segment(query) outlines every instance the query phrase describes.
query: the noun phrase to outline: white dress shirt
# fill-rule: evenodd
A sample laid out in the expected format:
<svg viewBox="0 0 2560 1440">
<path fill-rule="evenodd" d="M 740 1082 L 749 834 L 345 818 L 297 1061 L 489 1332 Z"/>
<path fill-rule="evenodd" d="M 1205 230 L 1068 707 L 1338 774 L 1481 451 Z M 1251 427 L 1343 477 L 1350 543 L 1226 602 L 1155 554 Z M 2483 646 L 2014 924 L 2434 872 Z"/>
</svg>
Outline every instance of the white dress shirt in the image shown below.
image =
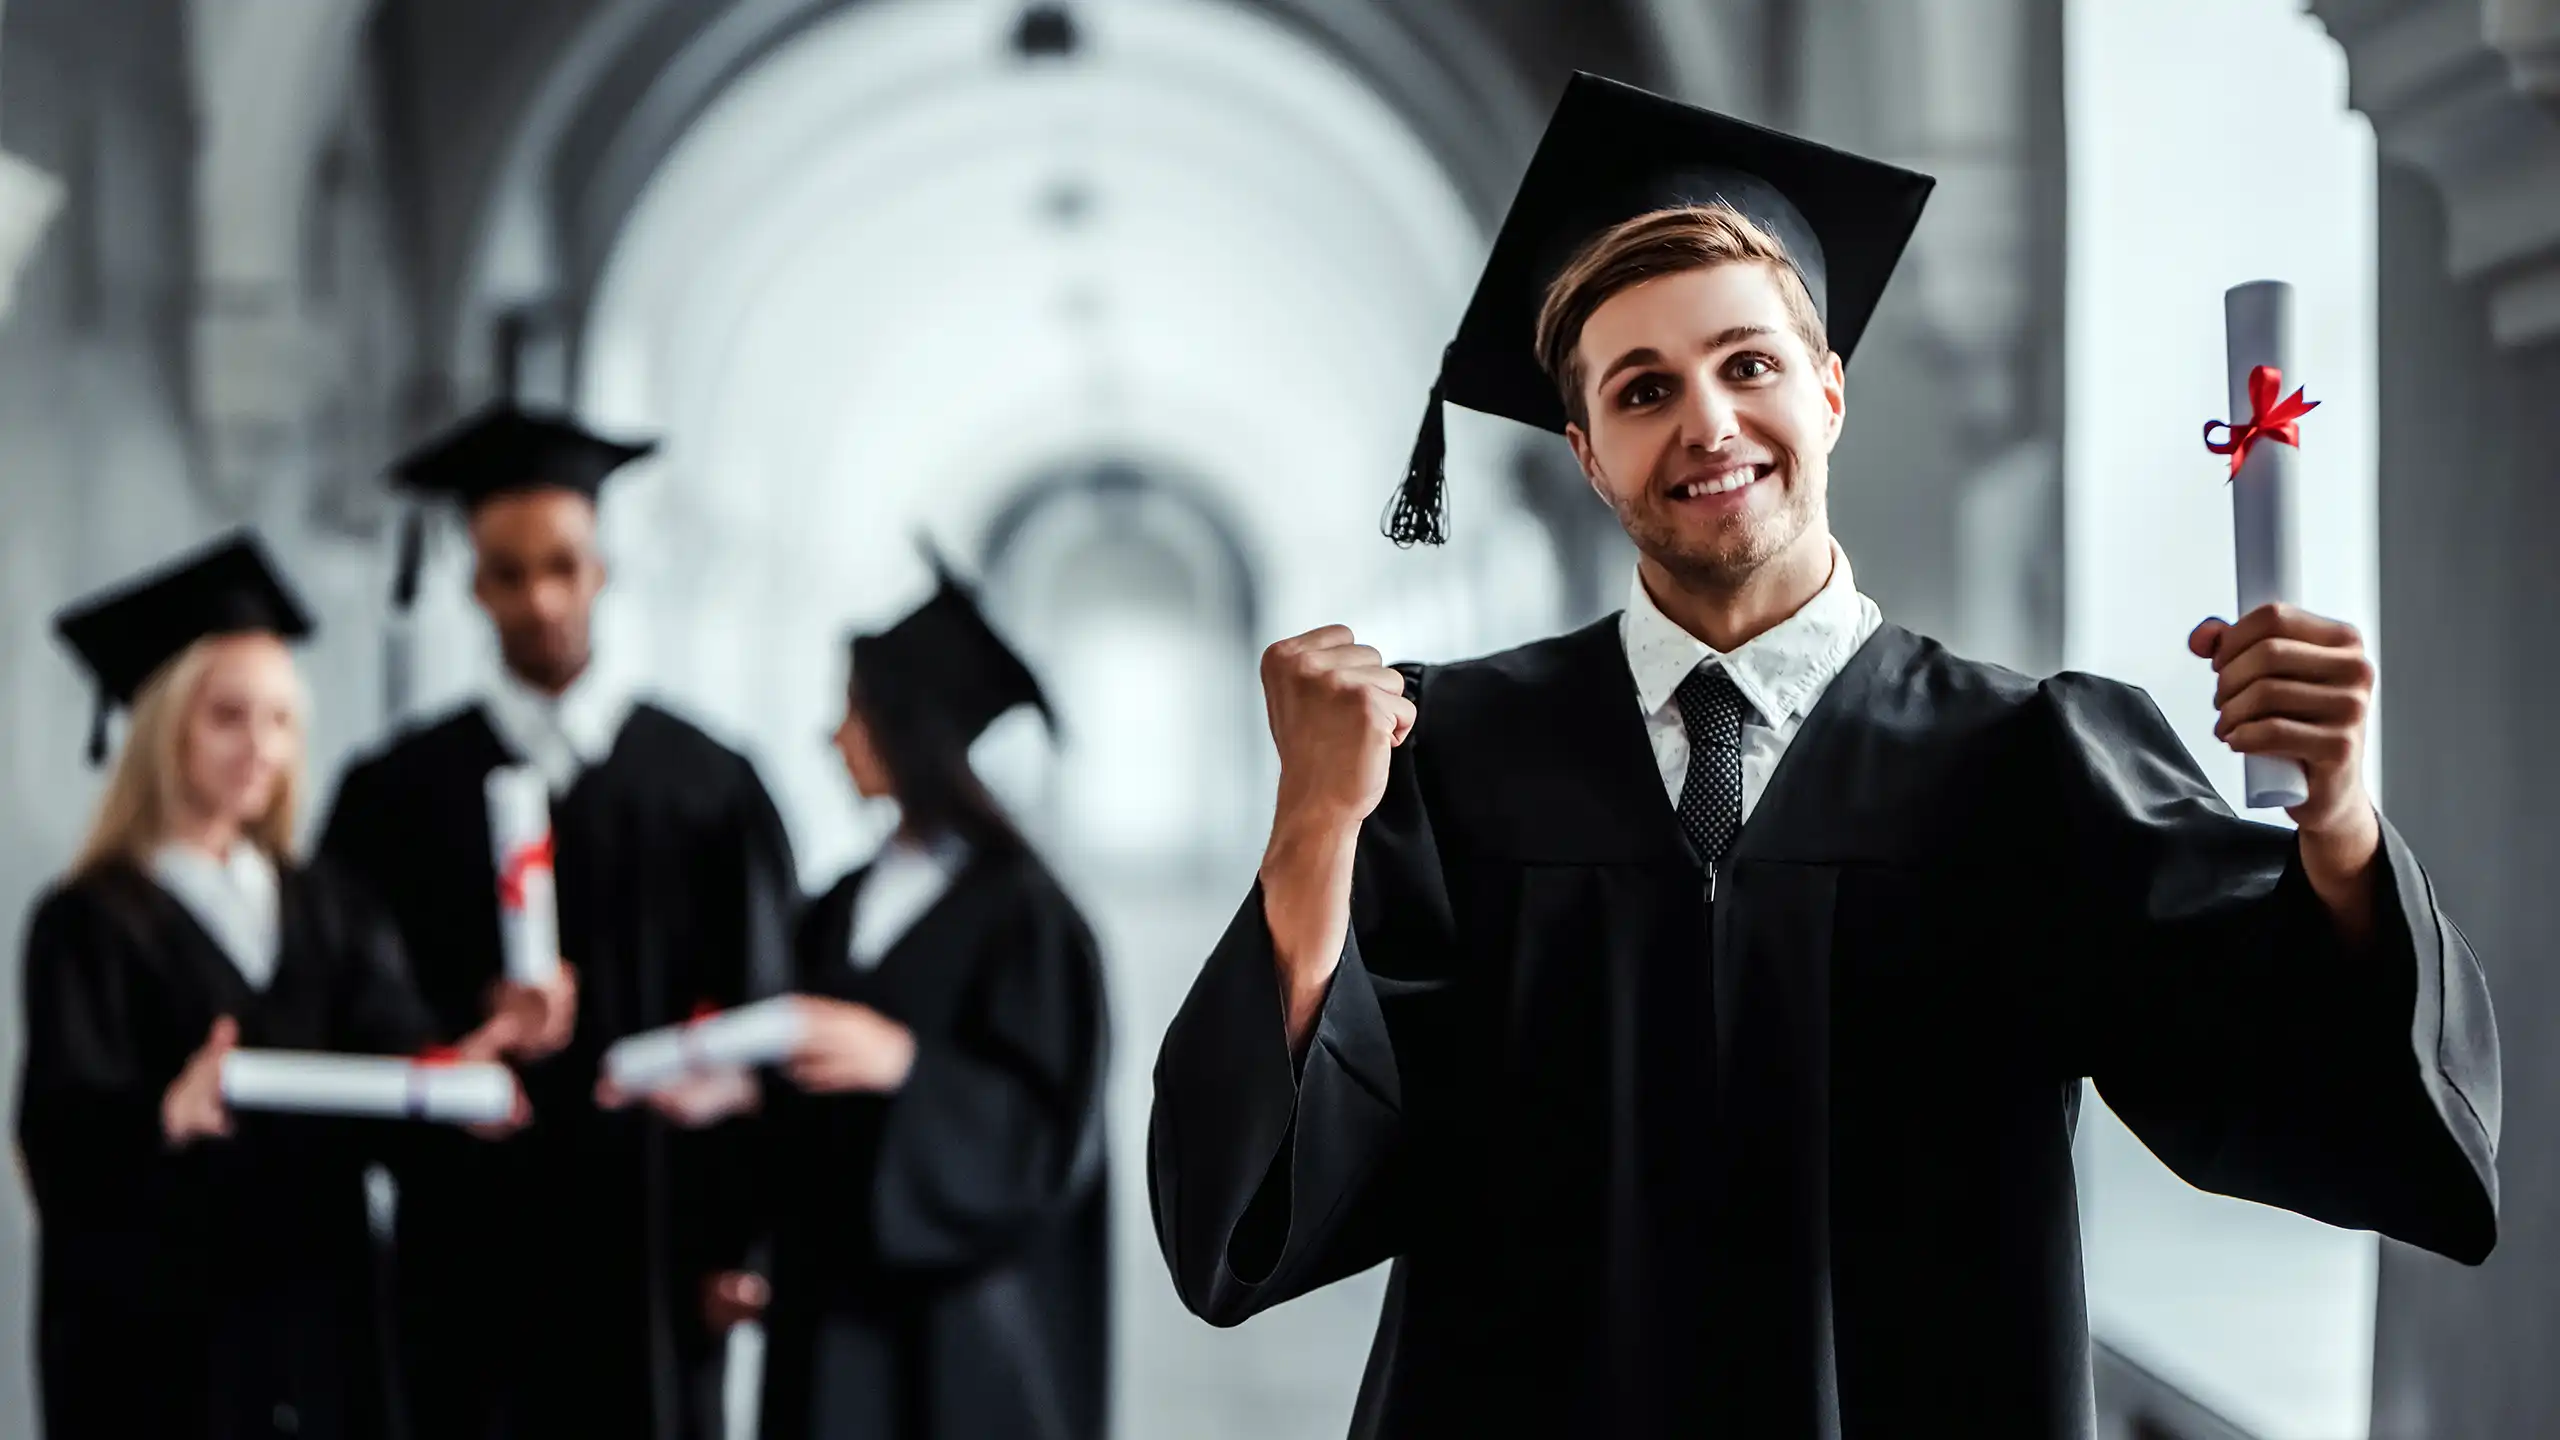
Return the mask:
<svg viewBox="0 0 2560 1440">
<path fill-rule="evenodd" d="M 504 669 L 483 699 L 483 709 L 499 739 L 524 763 L 540 773 L 555 796 L 567 793 L 583 770 L 609 758 L 635 702 L 629 690 L 599 675 L 592 666 L 559 697 L 547 696 Z"/>
<path fill-rule="evenodd" d="M 1857 590 L 1848 559 L 1834 543 L 1832 572 L 1823 589 L 1791 616 L 1727 654 L 1720 654 L 1661 613 L 1637 573 L 1619 627 L 1659 771 L 1670 801 L 1676 807 L 1687 777 L 1689 738 L 1674 694 L 1683 680 L 1702 664 L 1723 664 L 1747 705 L 1741 727 L 1743 818 L 1749 817 L 1785 750 L 1816 703 L 1852 657 L 1883 623 L 1877 604 Z"/>
<path fill-rule="evenodd" d="M 277 872 L 271 860 L 253 844 L 244 840 L 235 842 L 227 856 L 218 857 L 199 848 L 175 842 L 163 844 L 153 852 L 149 867 L 153 879 L 189 912 L 255 990 L 265 991 L 280 961 L 280 902 Z"/>
<path fill-rule="evenodd" d="M 869 970 L 942 898 L 970 858 L 970 847 L 956 836 L 948 836 L 925 846 L 894 836 L 875 858 L 856 895 L 847 958 L 856 969 Z"/>
</svg>

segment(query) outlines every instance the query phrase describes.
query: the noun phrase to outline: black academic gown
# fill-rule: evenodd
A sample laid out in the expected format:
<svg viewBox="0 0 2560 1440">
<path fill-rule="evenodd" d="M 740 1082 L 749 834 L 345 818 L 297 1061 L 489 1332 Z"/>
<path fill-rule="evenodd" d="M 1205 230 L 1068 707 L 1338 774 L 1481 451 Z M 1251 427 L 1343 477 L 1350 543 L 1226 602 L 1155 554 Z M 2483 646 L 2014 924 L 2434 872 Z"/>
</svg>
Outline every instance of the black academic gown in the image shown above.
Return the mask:
<svg viewBox="0 0 2560 1440">
<path fill-rule="evenodd" d="M 1224 1325 L 1389 1258 L 1395 1265 L 1354 1422 L 1355 1436 L 1538 1435 L 1821 1437 L 2088 1435 L 2094 1422 L 2070 1145 L 2084 1076 L 2160 1157 L 2192 1183 L 2479 1262 L 2496 1236 L 2497 1042 L 2480 970 L 2405 843 L 2386 826 L 2374 941 L 2351 954 L 2305 881 L 2290 833 L 2233 817 L 2141 691 L 2079 674 L 2039 682 L 1965 660 L 1892 625 L 1866 643 L 1801 726 L 1733 848 L 1711 907 L 1662 789 L 1613 620 L 1497 657 L 1407 674 L 1420 716 L 1358 845 L 1353 930 L 1300 1073 L 1292 1072 L 1260 895 L 1249 896 L 1166 1036 L 1157 1072 L 1149 1173 L 1161 1245 L 1186 1305 Z"/>
<path fill-rule="evenodd" d="M 236 1019 L 241 1046 L 408 1054 L 429 1041 L 431 1025 L 390 932 L 322 871 L 284 870 L 279 878 L 281 958 L 266 990 L 256 991 L 181 903 L 131 865 L 116 863 L 54 889 L 38 902 L 28 930 L 24 973 L 26 1041 L 17 1133 L 40 1224 L 35 1335 L 42 1415 L 48 1440 L 230 1440 L 291 1434 L 306 1440 L 372 1440 L 386 1431 L 373 1253 L 361 1172 L 402 1126 L 235 1112 L 232 1135 L 171 1148 L 161 1130 L 162 1097 L 221 1015 Z"/>
<path fill-rule="evenodd" d="M 580 1435 L 607 1440 L 706 1440 L 721 1433 L 722 1346 L 702 1316 L 704 1279 L 744 1261 L 749 1165 L 742 1126 L 679 1132 L 640 1107 L 608 1115 L 592 1104 L 602 1051 L 616 1039 L 780 989 L 798 892 L 786 836 L 748 761 L 665 711 L 644 704 L 633 709 L 612 752 L 552 805 L 560 939 L 581 986 L 575 1041 L 560 1054 L 522 1069 L 534 1123 L 508 1142 L 420 1153 L 401 1169 L 395 1265 L 403 1397 L 413 1436 L 452 1440 Z M 365 879 L 396 919 L 443 1031 L 456 1036 L 478 1025 L 503 963 L 484 787 L 486 773 L 514 760 L 477 706 L 399 740 L 346 774 L 322 846 Z"/>
<path fill-rule="evenodd" d="M 1098 953 L 1082 917 L 1033 856 L 980 854 L 956 876 L 950 889 L 866 972 L 846 959 L 852 918 L 866 871 L 857 871 L 811 908 L 800 931 L 798 988 L 867 1005 L 912 1028 L 918 1040 L 916 1065 L 894 1096 L 808 1096 L 769 1081 L 768 1133 L 775 1225 L 762 1430 L 765 1440 L 1101 1440 L 1107 1384 L 1108 1213 L 1101 1141 L 1106 1012 Z"/>
</svg>

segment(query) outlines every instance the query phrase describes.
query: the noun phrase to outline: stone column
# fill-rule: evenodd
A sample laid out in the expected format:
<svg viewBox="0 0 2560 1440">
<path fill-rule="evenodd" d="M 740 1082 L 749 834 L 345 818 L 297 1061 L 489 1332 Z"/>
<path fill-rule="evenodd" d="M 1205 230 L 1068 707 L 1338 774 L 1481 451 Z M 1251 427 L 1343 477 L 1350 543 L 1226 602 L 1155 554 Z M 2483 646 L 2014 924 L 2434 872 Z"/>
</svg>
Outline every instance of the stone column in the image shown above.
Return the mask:
<svg viewBox="0 0 2560 1440">
<path fill-rule="evenodd" d="M 5 323 L 12 308 L 18 277 L 28 258 L 39 245 L 62 201 L 62 187 L 58 179 L 29 161 L 0 148 L 0 323 Z M 0 4 L 0 33 L 5 33 L 5 4 Z"/>
<path fill-rule="evenodd" d="M 2351 104 L 2372 119 L 2384 164 L 2379 180 L 2381 605 L 2390 732 L 2384 783 L 2395 821 L 2429 864 L 2439 891 L 2487 966 L 2505 1048 L 2500 1248 L 2478 1271 L 2386 1242 L 2379 1281 L 2372 1434 L 2379 1440 L 2560 1432 L 2560 1220 L 2560 1055 L 2546 1041 L 2560 1010 L 2552 937 L 2560 932 L 2559 756 L 2553 746 L 2559 652 L 2548 617 L 2560 611 L 2553 535 L 2560 534 L 2560 17 L 2560 0 L 2315 0 L 2311 7 L 2348 54 Z"/>
<path fill-rule="evenodd" d="M 357 0 L 193 0 L 189 53 L 204 128 L 197 173 L 197 297 L 191 337 L 191 385 L 205 462 L 201 475 L 218 510 L 246 516 L 282 508 L 313 489 L 329 458 L 315 450 L 315 409 L 334 366 L 328 325 L 305 310 L 306 239 L 323 149 L 343 114 L 368 7 Z"/>
</svg>

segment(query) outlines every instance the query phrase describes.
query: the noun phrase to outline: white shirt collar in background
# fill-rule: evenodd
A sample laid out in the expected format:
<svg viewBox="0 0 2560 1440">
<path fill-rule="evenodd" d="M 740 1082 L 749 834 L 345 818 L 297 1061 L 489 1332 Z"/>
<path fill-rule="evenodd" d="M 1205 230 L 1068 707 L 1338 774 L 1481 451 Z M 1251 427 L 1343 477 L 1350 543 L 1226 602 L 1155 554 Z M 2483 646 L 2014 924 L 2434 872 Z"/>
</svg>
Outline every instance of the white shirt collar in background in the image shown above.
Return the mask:
<svg viewBox="0 0 2560 1440">
<path fill-rule="evenodd" d="M 894 836 L 874 859 L 855 896 L 848 959 L 857 969 L 870 970 L 942 898 L 970 858 L 970 847 L 957 837 L 947 836 L 929 845 L 919 845 Z"/>
<path fill-rule="evenodd" d="M 271 860 L 252 843 L 236 841 L 227 856 L 217 857 L 197 847 L 172 842 L 155 849 L 149 867 L 152 877 L 194 917 L 254 989 L 265 990 L 280 961 L 280 903 L 277 872 Z"/>
<path fill-rule="evenodd" d="M 631 690 L 605 677 L 593 665 L 558 698 L 547 696 L 503 668 L 484 699 L 484 709 L 498 737 L 520 760 L 541 774 L 555 795 L 567 792 L 584 770 L 609 758 L 635 703 Z"/>
</svg>

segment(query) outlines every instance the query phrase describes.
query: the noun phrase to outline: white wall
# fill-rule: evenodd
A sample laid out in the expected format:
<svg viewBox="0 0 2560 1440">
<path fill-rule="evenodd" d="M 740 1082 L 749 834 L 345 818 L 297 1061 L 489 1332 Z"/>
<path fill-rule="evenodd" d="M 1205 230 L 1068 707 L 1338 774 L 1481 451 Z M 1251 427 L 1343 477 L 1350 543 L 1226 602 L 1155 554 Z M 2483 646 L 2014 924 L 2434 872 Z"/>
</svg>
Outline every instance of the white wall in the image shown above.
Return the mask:
<svg viewBox="0 0 2560 1440">
<path fill-rule="evenodd" d="M 2347 109 L 2344 59 L 2295 0 L 2072 0 L 2066 41 L 2069 192 L 2066 664 L 2146 686 L 2235 809 L 2241 804 L 2239 759 L 2213 740 L 2212 677 L 2183 644 L 2198 619 L 2232 613 L 2231 522 L 2224 461 L 2202 449 L 2201 423 L 2227 415 L 2221 303 L 2226 286 L 2266 277 L 2297 287 L 2296 383 L 2324 405 L 2304 422 L 2301 602 L 2376 631 L 2374 147 L 2368 124 Z M 2269 1440 L 2337 1440 L 2367 1431 L 2375 1241 L 2266 1208 L 2202 1194 L 2171 1175 L 2111 1116 L 2092 1105 L 2081 1154 L 2093 1330 Z"/>
</svg>

